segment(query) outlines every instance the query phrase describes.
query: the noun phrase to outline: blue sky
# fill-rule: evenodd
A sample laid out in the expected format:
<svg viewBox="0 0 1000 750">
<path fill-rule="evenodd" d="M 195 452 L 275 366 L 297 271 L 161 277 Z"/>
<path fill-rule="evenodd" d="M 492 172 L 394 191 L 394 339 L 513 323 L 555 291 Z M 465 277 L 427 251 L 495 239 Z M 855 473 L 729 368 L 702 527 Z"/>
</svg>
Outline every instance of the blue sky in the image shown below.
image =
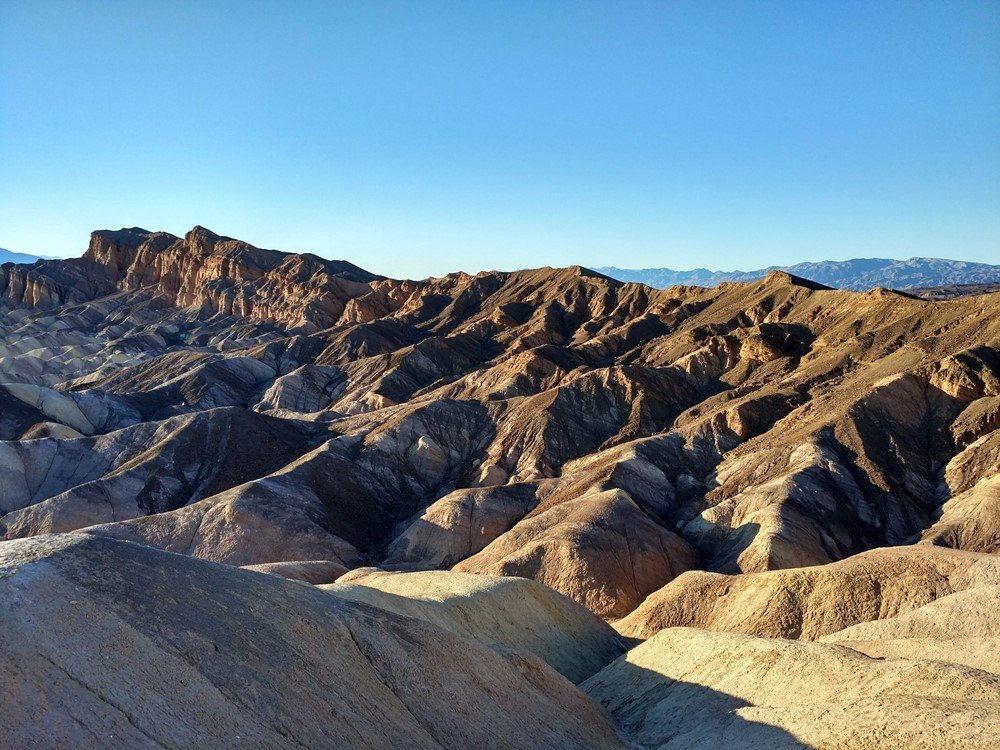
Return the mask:
<svg viewBox="0 0 1000 750">
<path fill-rule="evenodd" d="M 556 265 L 742 269 L 807 260 L 928 255 L 1000 263 L 1000 2 L 764 2 L 375 2 L 4 2 L 0 3 L 0 247 L 61 256 L 82 254 L 91 229 L 136 226 L 182 233 L 197 223 L 261 246 L 344 258 L 386 275 L 418 277 L 452 271 Z"/>
</svg>

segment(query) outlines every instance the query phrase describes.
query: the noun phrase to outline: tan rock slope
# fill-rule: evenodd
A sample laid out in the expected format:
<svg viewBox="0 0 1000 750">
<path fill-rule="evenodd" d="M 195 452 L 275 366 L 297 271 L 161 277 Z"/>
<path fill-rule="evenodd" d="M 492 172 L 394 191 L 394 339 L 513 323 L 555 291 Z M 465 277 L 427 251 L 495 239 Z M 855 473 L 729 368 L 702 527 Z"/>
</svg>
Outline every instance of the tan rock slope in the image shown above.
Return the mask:
<svg viewBox="0 0 1000 750">
<path fill-rule="evenodd" d="M 874 550 L 829 565 L 738 575 L 724 575 L 700 571 L 686 573 L 647 598 L 635 611 L 615 624 L 618 630 L 629 637 L 648 638 L 665 627 L 688 626 L 771 637 L 813 640 L 856 624 L 896 617 L 958 592 L 1000 584 L 1000 556 L 973 553 L 925 545 Z"/>
<path fill-rule="evenodd" d="M 841 644 L 874 657 L 904 657 L 930 659 L 962 664 L 1000 674 L 1000 586 L 984 586 L 969 589 L 945 596 L 926 605 L 891 618 L 858 624 L 825 636 L 821 640 Z"/>
<path fill-rule="evenodd" d="M 534 654 L 574 683 L 579 683 L 625 652 L 626 642 L 605 623 L 570 599 L 537 582 L 518 578 L 504 578 L 444 571 L 398 573 L 361 569 L 345 575 L 337 583 L 320 587 L 329 593 L 348 600 L 361 602 L 400 614 L 425 620 L 445 629 L 487 644 L 497 644 Z"/>
<path fill-rule="evenodd" d="M 302 584 L 152 550 L 146 547 L 80 535 L 44 536 L 0 545 L 0 596 L 7 606 L 0 608 L 0 679 L 4 697 L 0 728 L 5 746 L 15 748 L 392 748 L 624 748 L 605 713 L 565 679 L 529 654 L 492 648 L 427 623 L 335 597 Z"/>
<path fill-rule="evenodd" d="M 1000 677 L 968 667 L 909 659 L 874 659 L 843 647 L 682 628 L 664 630 L 583 683 L 582 688 L 612 712 L 624 732 L 640 746 L 659 749 L 725 747 L 760 750 L 784 748 L 891 749 L 988 748 L 1000 729 Z"/>
</svg>

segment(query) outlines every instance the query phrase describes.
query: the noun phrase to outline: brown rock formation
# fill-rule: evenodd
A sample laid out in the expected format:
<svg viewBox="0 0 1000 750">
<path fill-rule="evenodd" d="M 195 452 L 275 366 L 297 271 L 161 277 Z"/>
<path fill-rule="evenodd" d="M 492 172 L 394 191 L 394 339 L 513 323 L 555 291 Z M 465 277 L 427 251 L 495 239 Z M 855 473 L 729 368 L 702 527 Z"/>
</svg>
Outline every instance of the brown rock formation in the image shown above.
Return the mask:
<svg viewBox="0 0 1000 750">
<path fill-rule="evenodd" d="M 345 262 L 326 261 L 311 255 L 297 255 L 259 249 L 241 241 L 219 236 L 202 227 L 195 227 L 182 239 L 163 233 L 152 233 L 137 229 L 94 232 L 84 259 L 110 270 L 122 290 L 151 288 L 177 306 L 202 308 L 213 312 L 261 321 L 279 322 L 289 327 L 324 328 L 337 323 L 349 300 L 374 292 L 370 284 L 379 278 Z"/>
<path fill-rule="evenodd" d="M 537 582 L 519 578 L 476 575 L 446 571 L 390 573 L 369 568 L 350 572 L 336 583 L 322 588 L 330 594 L 429 622 L 448 630 L 481 642 L 533 653 L 574 683 L 579 683 L 625 652 L 626 643 L 613 629 L 578 604 Z"/>
<path fill-rule="evenodd" d="M 581 267 L 463 274 L 416 282 L 379 277 L 343 262 L 266 250 L 197 227 L 183 238 L 137 229 L 95 232 L 84 258 L 0 267 L 0 519 L 3 601 L 19 603 L 0 614 L 8 691 L 0 724 L 13 746 L 136 744 L 223 746 L 439 747 L 620 746 L 599 709 L 532 653 L 575 681 L 603 668 L 589 683 L 633 741 L 654 747 L 961 746 L 996 727 L 996 677 L 970 668 L 994 670 L 1000 535 L 1000 293 L 931 301 L 882 289 L 844 293 L 779 271 L 755 282 L 659 290 L 615 281 Z M 649 644 L 606 667 L 624 643 L 596 615 Z M 18 538 L 78 529 L 87 533 L 33 541 Z M 202 648 L 235 637 L 233 654 Z M 792 643 L 673 626 L 802 640 Z M 335 580 L 336 597 L 309 587 Z"/>
<path fill-rule="evenodd" d="M 583 497 L 575 501 L 563 503 L 521 522 L 481 552 L 456 565 L 455 570 L 500 575 L 531 577 L 579 601 L 597 614 L 607 617 L 621 616 L 637 606 L 659 584 L 694 566 L 694 554 L 683 540 L 649 520 L 624 491 L 616 490 Z"/>
</svg>

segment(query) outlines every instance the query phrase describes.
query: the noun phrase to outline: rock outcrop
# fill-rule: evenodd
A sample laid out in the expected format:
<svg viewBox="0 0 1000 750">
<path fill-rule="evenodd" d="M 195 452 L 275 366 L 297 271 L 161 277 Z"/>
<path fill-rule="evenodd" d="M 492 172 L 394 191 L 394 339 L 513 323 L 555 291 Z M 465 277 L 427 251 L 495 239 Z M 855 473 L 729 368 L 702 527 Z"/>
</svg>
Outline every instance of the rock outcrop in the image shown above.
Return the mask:
<svg viewBox="0 0 1000 750">
<path fill-rule="evenodd" d="M 8 538 L 74 530 L 88 526 L 167 512 L 222 492 L 256 474 L 265 475 L 303 454 L 322 439 L 322 431 L 297 429 L 292 424 L 238 408 L 211 409 L 159 422 L 146 422 L 94 437 L 72 436 L 46 437 L 14 443 L 0 443 L 0 512 L 0 528 Z M 41 407 L 52 413 L 65 408 L 62 422 L 86 421 L 72 400 L 58 394 L 63 400 L 50 404 L 43 401 Z M 18 385 L 7 388 L 32 388 Z"/>
<path fill-rule="evenodd" d="M 44 296 L 7 295 L 0 326 L 0 454 L 5 538 L 82 528 L 239 566 L 324 560 L 405 570 L 438 569 L 527 577 L 551 586 L 604 617 L 620 619 L 687 569 L 737 575 L 835 563 L 872 549 L 918 542 L 980 552 L 996 550 L 997 432 L 1000 427 L 1000 294 L 933 302 L 889 290 L 846 293 L 777 270 L 752 283 L 657 290 L 615 280 L 580 267 L 453 275 L 416 282 L 380 277 L 343 262 L 260 249 L 197 227 L 182 238 L 138 229 L 95 232 L 84 258 L 17 267 L 62 291 Z M 219 410 L 244 414 L 225 429 Z M 207 481 L 221 460 L 227 462 L 220 481 Z"/>
<path fill-rule="evenodd" d="M 347 301 L 373 293 L 371 284 L 381 278 L 343 261 L 327 261 L 312 255 L 298 255 L 259 249 L 241 241 L 217 235 L 202 227 L 194 227 L 183 239 L 161 232 L 150 233 L 137 228 L 94 232 L 84 260 L 109 270 L 122 290 L 150 288 L 179 307 L 196 307 L 227 315 L 234 315 L 254 320 L 279 322 L 290 327 L 324 328 L 334 324 L 343 315 Z"/>
<path fill-rule="evenodd" d="M 456 570 L 498 575 L 531 577 L 575 599 L 597 614 L 607 617 L 621 616 L 631 610 L 659 585 L 695 565 L 694 554 L 682 539 L 649 520 L 624 491 L 616 490 L 583 497 L 576 501 L 563 503 L 521 522 L 486 549 L 455 566 Z"/>
<path fill-rule="evenodd" d="M 580 680 L 608 706 L 631 741 L 642 747 L 971 747 L 997 725 L 996 598 L 1000 574 L 1000 293 L 933 301 L 882 288 L 847 293 L 779 270 L 751 282 L 655 290 L 578 267 L 464 274 L 417 281 L 383 278 L 345 262 L 262 249 L 197 227 L 182 238 L 139 229 L 95 232 L 83 258 L 0 268 L 0 601 L 1 737 L 12 747 L 623 747 L 607 715 L 571 683 Z"/>
<path fill-rule="evenodd" d="M 529 484 L 521 484 L 459 489 L 445 495 L 430 505 L 392 541 L 382 565 L 386 566 L 415 569 L 432 569 L 449 567 L 477 553 L 507 531 L 536 505 L 536 486 Z"/>
</svg>

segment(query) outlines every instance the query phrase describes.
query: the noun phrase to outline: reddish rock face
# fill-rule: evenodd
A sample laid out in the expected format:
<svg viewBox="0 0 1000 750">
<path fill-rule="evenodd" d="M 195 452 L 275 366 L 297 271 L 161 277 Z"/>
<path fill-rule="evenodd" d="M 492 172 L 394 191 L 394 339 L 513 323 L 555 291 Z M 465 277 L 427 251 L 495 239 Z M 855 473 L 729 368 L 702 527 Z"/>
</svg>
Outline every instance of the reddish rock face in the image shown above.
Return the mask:
<svg viewBox="0 0 1000 750">
<path fill-rule="evenodd" d="M 387 293 L 380 278 L 348 263 L 323 260 L 315 256 L 290 254 L 256 248 L 244 242 L 217 235 L 202 227 L 195 227 L 182 239 L 166 233 L 153 233 L 138 229 L 94 232 L 84 259 L 107 269 L 116 279 L 116 287 L 123 291 L 150 289 L 179 307 L 195 307 L 216 313 L 239 316 L 250 320 L 276 323 L 289 328 L 315 330 L 335 325 L 344 314 L 348 302 L 353 302 L 350 320 L 368 319 L 389 313 L 405 300 L 405 295 Z"/>
<path fill-rule="evenodd" d="M 83 258 L 66 261 L 46 261 L 30 266 L 6 265 L 0 268 L 0 301 L 10 307 L 21 306 L 33 309 L 50 309 L 66 303 L 80 303 L 120 291 L 145 290 L 172 305 L 188 307 L 304 331 L 316 331 L 343 322 L 364 322 L 393 313 L 423 286 L 417 283 L 386 280 L 344 261 L 328 261 L 312 255 L 300 255 L 260 249 L 239 240 L 223 237 L 197 226 L 183 238 L 137 228 L 94 232 Z"/>
</svg>

